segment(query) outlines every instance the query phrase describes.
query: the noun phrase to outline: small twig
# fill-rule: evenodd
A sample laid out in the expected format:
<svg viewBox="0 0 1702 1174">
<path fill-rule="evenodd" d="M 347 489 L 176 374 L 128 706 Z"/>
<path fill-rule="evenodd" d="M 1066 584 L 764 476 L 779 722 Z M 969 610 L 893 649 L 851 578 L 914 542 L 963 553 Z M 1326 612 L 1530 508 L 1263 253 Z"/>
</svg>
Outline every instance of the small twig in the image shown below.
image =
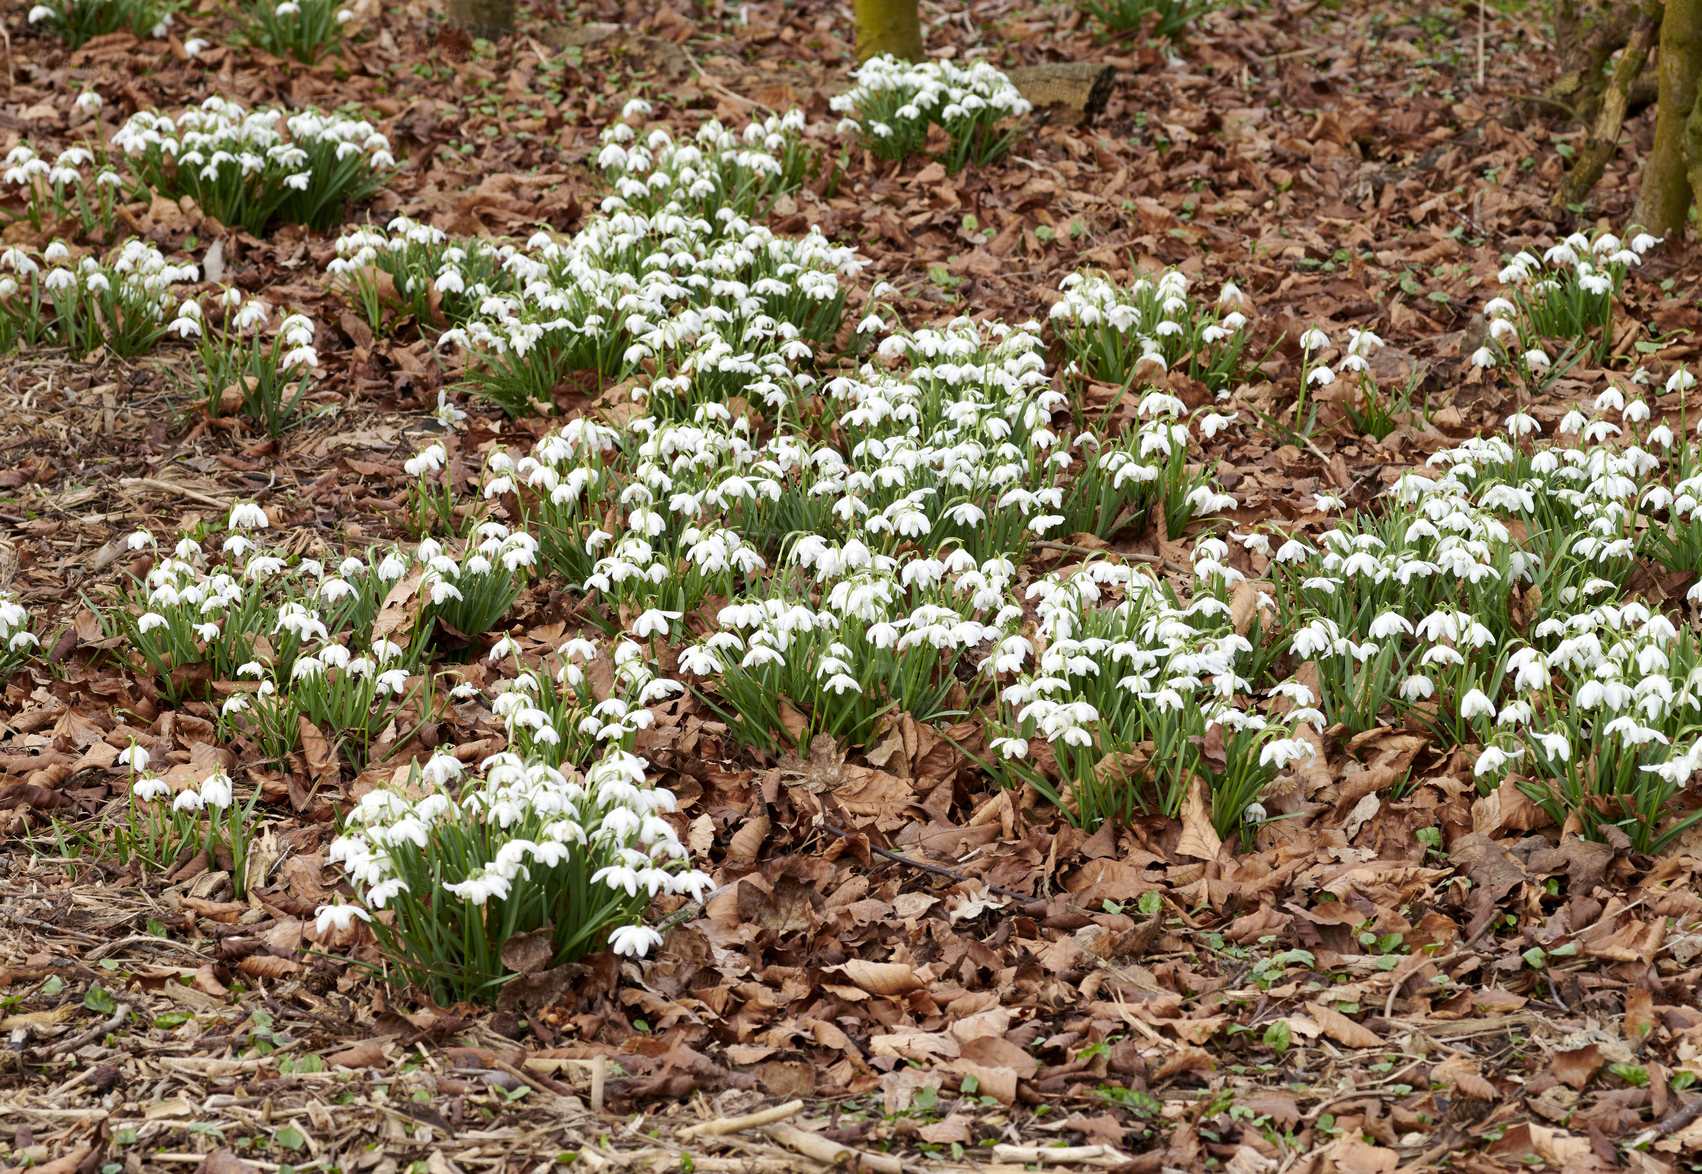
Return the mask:
<svg viewBox="0 0 1702 1174">
<path fill-rule="evenodd" d="M 1397 970 L 1384 1006 L 1383 1015 L 1385 1019 L 1393 1019 L 1393 1004 L 1399 991 L 1413 975 L 1425 965 L 1430 964 L 1440 967 L 1458 956 L 1459 951 L 1455 950 L 1436 958 L 1430 958 L 1420 954 L 1413 957 L 1422 959 L 1418 964 L 1406 969 L 1404 973 Z"/>
<path fill-rule="evenodd" d="M 795 1099 L 774 1107 L 737 1117 L 716 1119 L 691 1126 L 681 1131 L 681 1136 L 692 1137 L 711 1135 L 725 1135 L 779 1123 L 797 1114 L 803 1108 L 803 1101 Z"/>
<path fill-rule="evenodd" d="M 590 1097 L 590 1108 L 593 1113 L 602 1113 L 604 1103 L 607 1062 L 606 1057 L 599 1055 L 594 1057 L 592 1063 Z"/>
<path fill-rule="evenodd" d="M 1078 1146 L 1026 1146 L 1002 1144 L 993 1147 L 992 1157 L 995 1161 L 1023 1165 L 1049 1163 L 1076 1163 L 1096 1165 L 1122 1165 L 1129 1162 L 1129 1158 L 1112 1146 L 1102 1144 Z"/>
<path fill-rule="evenodd" d="M 539 1074 L 530 1074 L 518 1067 L 498 1059 L 493 1061 L 494 1068 L 516 1078 L 537 1092 L 561 1096 L 572 1095 L 572 1090 L 559 1082 Z"/>
<path fill-rule="evenodd" d="M 130 945 L 144 943 L 174 949 L 194 955 L 204 961 L 208 960 L 201 951 L 190 945 L 148 934 L 138 934 L 125 937 L 91 949 L 86 956 L 86 960 L 92 962 L 97 961 Z"/>
<path fill-rule="evenodd" d="M 99 1025 L 67 1040 L 62 1040 L 47 1049 L 48 1055 L 55 1056 L 77 1049 L 117 1029 L 128 1016 L 131 1010 L 130 1003 L 120 1003 L 111 1018 Z"/>
<path fill-rule="evenodd" d="M 989 884 L 977 878 L 943 867 L 910 858 L 871 843 L 869 847 L 871 851 L 889 860 L 961 882 L 982 884 L 989 892 L 1026 902 L 1034 900 L 1032 896 Z M 847 839 L 855 839 L 858 835 L 824 822 L 819 825 L 826 832 Z"/>
<path fill-rule="evenodd" d="M 1687 1127 L 1702 1115 L 1702 1096 L 1698 1096 L 1682 1107 L 1651 1126 L 1633 1140 L 1627 1148 L 1634 1150 Z"/>
<path fill-rule="evenodd" d="M 1122 559 L 1154 565 L 1177 574 L 1187 575 L 1186 569 L 1171 561 L 1156 555 L 1086 547 L 1074 544 L 1050 540 L 1037 540 L 1031 544 L 1034 548 L 1069 553 L 1076 553 L 1085 555 L 1098 554 L 1114 555 Z"/>
<path fill-rule="evenodd" d="M 142 478 L 123 478 L 118 482 L 122 487 L 152 489 L 171 494 L 176 494 L 222 510 L 230 507 L 230 501 L 216 498 L 186 486 L 161 479 L 144 477 Z"/>
</svg>

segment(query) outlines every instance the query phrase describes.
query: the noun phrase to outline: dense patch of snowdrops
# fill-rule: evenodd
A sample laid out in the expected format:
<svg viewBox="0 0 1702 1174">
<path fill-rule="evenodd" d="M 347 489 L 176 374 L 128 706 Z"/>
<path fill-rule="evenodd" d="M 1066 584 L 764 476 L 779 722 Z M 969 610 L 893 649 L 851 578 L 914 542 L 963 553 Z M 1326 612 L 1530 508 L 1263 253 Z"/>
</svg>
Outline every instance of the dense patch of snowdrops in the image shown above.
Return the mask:
<svg viewBox="0 0 1702 1174">
<path fill-rule="evenodd" d="M 880 159 L 901 160 L 924 149 L 930 127 L 939 126 L 949 142 L 939 159 L 953 174 L 968 165 L 987 166 L 1002 158 L 1024 133 L 1016 120 L 1033 109 L 1009 78 L 989 62 L 977 60 L 964 65 L 950 60 L 907 61 L 881 54 L 863 63 L 854 74 L 854 87 L 830 100 L 832 110 L 843 115 L 838 132 L 853 137 Z"/>
<path fill-rule="evenodd" d="M 487 706 L 508 732 L 508 749 L 472 767 L 442 753 L 361 801 L 335 847 L 360 900 L 321 909 L 321 929 L 369 922 L 403 976 L 446 997 L 486 996 L 503 977 L 502 942 L 548 925 L 555 964 L 603 946 L 640 956 L 661 940 L 643 921 L 653 897 L 704 893 L 634 745 L 658 707 L 691 692 L 745 746 L 806 752 L 817 735 L 865 746 L 897 712 L 939 724 L 988 713 L 981 763 L 1002 784 L 1034 789 L 1083 827 L 1203 805 L 1221 838 L 1256 836 L 1327 745 L 1389 724 L 1433 731 L 1437 744 L 1470 747 L 1479 788 L 1517 785 L 1556 820 L 1657 851 L 1698 817 L 1672 813 L 1702 759 L 1702 654 L 1694 629 L 1636 593 L 1639 568 L 1691 575 L 1702 562 L 1702 461 L 1696 444 L 1653 415 L 1636 376 L 1544 428 L 1530 413 L 1439 453 L 1372 503 L 1308 538 L 1271 525 L 1194 527 L 1235 509 L 1199 452 L 1239 417 L 1225 402 L 1248 371 L 1245 297 L 1231 285 L 1203 303 L 1175 271 L 1117 284 L 1099 272 L 1067 278 L 1045 325 L 956 320 L 914 331 L 890 324 L 876 286 L 853 330 L 840 330 L 860 257 L 818 235 L 780 236 L 752 220 L 817 164 L 791 115 L 732 132 L 712 122 L 688 140 L 617 124 L 598 158 L 615 190 L 578 235 L 516 244 L 460 241 L 406 218 L 343 233 L 331 277 L 378 327 L 411 318 L 466 354 L 465 388 L 519 414 L 542 404 L 576 370 L 628 377 L 633 406 L 618 428 L 592 415 L 565 420 L 521 454 L 489 450 L 474 501 L 457 503 L 445 477 L 449 449 L 434 440 L 406 462 L 412 547 L 375 548 L 332 563 L 267 549 L 268 515 L 250 503 L 233 508 L 222 533 L 183 535 L 108 614 L 162 694 L 216 705 L 223 736 L 275 761 L 295 752 L 308 725 L 330 734 L 356 769 L 451 704 Z M 1542 337 L 1589 345 L 1600 310 L 1644 247 L 1604 235 L 1567 241 L 1563 252 L 1508 264 L 1516 296 L 1492 308 L 1491 368 Z M 262 342 L 267 306 L 231 295 L 209 309 L 181 306 L 171 328 L 201 340 L 214 385 L 270 364 L 280 390 L 300 385 L 314 366 L 311 331 L 289 320 Z M 440 694 L 432 661 L 483 648 L 533 574 L 580 594 L 586 627 L 541 660 L 505 635 L 487 653 L 512 675 Z M 238 807 L 225 782 L 174 795 L 139 773 L 139 845 L 200 833 L 192 815 Z M 1353 375 L 1370 398 L 1374 333 L 1302 337 L 1301 394 Z M 1095 547 L 1160 521 L 1187 564 L 1169 571 Z M 1115 383 L 1131 409 L 1089 420 L 1071 391 Z M 26 615 L 0 599 L 0 630 L 10 655 L 32 643 Z M 1047 332 L 1065 356 L 1056 379 L 1046 368 Z M 1063 556 L 1050 572 L 1031 570 L 1038 549 Z M 1207 399 L 1190 410 L 1171 372 Z M 1318 494 L 1321 515 L 1341 515 L 1340 499 Z M 823 360 L 847 336 L 849 361 Z"/>
<path fill-rule="evenodd" d="M 365 120 L 308 109 L 293 113 L 266 107 L 249 110 L 227 98 L 213 97 L 172 117 L 148 110 L 133 114 L 114 136 L 113 145 L 125 153 L 127 171 L 144 190 L 171 198 L 192 197 L 204 212 L 224 224 L 244 227 L 258 236 L 274 223 L 294 223 L 325 231 L 340 222 L 348 205 L 379 191 L 395 164 L 386 138 Z"/>
</svg>

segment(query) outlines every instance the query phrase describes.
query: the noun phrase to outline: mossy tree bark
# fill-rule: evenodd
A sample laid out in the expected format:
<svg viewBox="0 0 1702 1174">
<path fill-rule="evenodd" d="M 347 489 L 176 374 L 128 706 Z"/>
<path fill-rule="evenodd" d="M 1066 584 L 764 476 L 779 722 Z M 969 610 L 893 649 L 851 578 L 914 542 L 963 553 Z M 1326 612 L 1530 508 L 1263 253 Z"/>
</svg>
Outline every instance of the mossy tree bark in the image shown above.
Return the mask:
<svg viewBox="0 0 1702 1174">
<path fill-rule="evenodd" d="M 917 0 L 853 0 L 857 57 L 860 62 L 883 53 L 914 62 L 925 56 Z"/>
<path fill-rule="evenodd" d="M 465 28 L 475 35 L 490 38 L 499 37 L 513 31 L 514 25 L 515 0 L 450 0 L 450 16 L 454 23 Z"/>
<path fill-rule="evenodd" d="M 1661 22 L 1661 0 L 1641 0 L 1634 24 L 1622 55 L 1606 87 L 1590 136 L 1578 153 L 1575 163 L 1555 198 L 1557 204 L 1581 202 L 1594 187 L 1617 148 L 1620 134 L 1630 102 L 1633 85 L 1643 70 Z"/>
<path fill-rule="evenodd" d="M 1702 72 L 1702 0 L 1666 0 L 1659 38 L 1659 94 L 1654 142 L 1643 168 L 1642 184 L 1633 220 L 1657 236 L 1681 238 L 1693 195 L 1686 151 L 1686 128 L 1696 106 L 1698 77 Z"/>
</svg>

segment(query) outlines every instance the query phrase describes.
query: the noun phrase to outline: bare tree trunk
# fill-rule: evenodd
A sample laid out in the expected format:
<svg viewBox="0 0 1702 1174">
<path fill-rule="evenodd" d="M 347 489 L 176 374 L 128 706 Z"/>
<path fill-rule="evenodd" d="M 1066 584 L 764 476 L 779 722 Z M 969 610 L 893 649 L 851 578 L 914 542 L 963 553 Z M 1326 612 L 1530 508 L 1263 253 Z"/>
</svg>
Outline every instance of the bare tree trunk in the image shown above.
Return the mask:
<svg viewBox="0 0 1702 1174">
<path fill-rule="evenodd" d="M 1579 203 L 1594 187 L 1615 151 L 1629 104 L 1633 84 L 1642 72 L 1661 23 L 1661 0 L 1640 0 L 1638 18 L 1631 31 L 1625 49 L 1606 88 L 1594 126 L 1555 198 L 1557 204 Z"/>
<path fill-rule="evenodd" d="M 853 0 L 856 35 L 856 51 L 859 62 L 884 53 L 910 61 L 921 60 L 925 54 L 920 25 L 917 0 Z"/>
<path fill-rule="evenodd" d="M 1667 0 L 1660 31 L 1658 68 L 1660 87 L 1654 143 L 1645 164 L 1634 220 L 1647 231 L 1660 236 L 1682 236 L 1693 194 L 1685 152 L 1686 126 L 1696 104 L 1698 75 L 1702 70 L 1702 0 Z"/>
<path fill-rule="evenodd" d="M 475 35 L 493 38 L 512 32 L 514 27 L 515 0 L 450 0 L 449 10 L 452 21 Z"/>
</svg>

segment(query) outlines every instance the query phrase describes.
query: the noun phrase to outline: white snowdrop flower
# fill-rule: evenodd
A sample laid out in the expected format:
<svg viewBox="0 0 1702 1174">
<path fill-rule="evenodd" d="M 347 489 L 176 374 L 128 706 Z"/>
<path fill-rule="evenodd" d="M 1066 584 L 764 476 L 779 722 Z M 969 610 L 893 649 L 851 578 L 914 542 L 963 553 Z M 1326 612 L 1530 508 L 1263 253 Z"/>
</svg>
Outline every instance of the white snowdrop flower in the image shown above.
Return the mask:
<svg viewBox="0 0 1702 1174">
<path fill-rule="evenodd" d="M 1323 493 L 1315 493 L 1313 497 L 1315 508 L 1320 512 L 1327 513 L 1333 511 L 1342 511 L 1345 507 L 1345 503 L 1342 498 L 1332 493 L 1327 492 Z"/>
<path fill-rule="evenodd" d="M 1523 356 L 1525 363 L 1532 368 L 1548 368 L 1551 364 L 1550 356 L 1540 348 L 1533 347 L 1525 352 Z"/>
<path fill-rule="evenodd" d="M 1469 720 L 1481 716 L 1493 716 L 1496 711 L 1493 702 L 1479 689 L 1473 688 L 1467 692 L 1461 700 L 1459 708 L 1460 716 Z"/>
<path fill-rule="evenodd" d="M 1486 774 L 1500 771 L 1509 762 L 1522 756 L 1523 749 L 1506 750 L 1499 747 L 1491 746 L 1483 750 L 1475 762 L 1473 769 L 1474 776 L 1481 777 Z"/>
<path fill-rule="evenodd" d="M 357 905 L 336 904 L 318 906 L 316 910 L 315 928 L 318 934 L 325 935 L 334 929 L 339 932 L 348 930 L 357 919 L 364 922 L 371 922 L 371 915 L 366 910 Z M 382 907 L 385 902 L 379 901 L 375 903 Z M 400 885 L 401 881 L 392 883 Z"/>
<path fill-rule="evenodd" d="M 1506 418 L 1505 425 L 1509 433 L 1516 438 L 1522 438 L 1529 435 L 1540 433 L 1541 429 L 1538 421 L 1527 413 L 1517 412 Z"/>
<path fill-rule="evenodd" d="M 152 802 L 170 793 L 171 788 L 164 780 L 151 776 L 143 776 L 133 783 L 131 790 L 136 799 L 146 802 Z"/>
<path fill-rule="evenodd" d="M 611 932 L 609 939 L 609 947 L 614 954 L 629 957 L 646 957 L 653 948 L 661 945 L 663 941 L 662 935 L 652 927 L 639 925 L 623 925 Z"/>
<path fill-rule="evenodd" d="M 227 525 L 233 529 L 263 529 L 269 527 L 269 520 L 264 510 L 253 502 L 239 502 L 231 507 Z"/>
<path fill-rule="evenodd" d="M 1304 332 L 1299 339 L 1299 344 L 1304 351 L 1327 349 L 1331 346 L 1328 336 L 1319 328 L 1313 327 Z"/>
<path fill-rule="evenodd" d="M 141 772 L 146 769 L 150 758 L 149 753 L 138 744 L 132 741 L 124 750 L 120 751 L 117 760 L 117 764 L 130 766 L 133 772 Z"/>
<path fill-rule="evenodd" d="M 158 546 L 154 537 L 147 529 L 138 529 L 130 534 L 126 540 L 126 548 L 132 551 L 137 551 Z"/>
<path fill-rule="evenodd" d="M 1681 367 L 1672 374 L 1666 382 L 1665 389 L 1668 393 L 1687 390 L 1696 385 L 1696 378 L 1688 372 L 1686 368 Z"/>
<path fill-rule="evenodd" d="M 1434 685 L 1430 678 L 1421 674 L 1415 674 L 1405 679 L 1400 688 L 1400 696 L 1406 701 L 1418 701 L 1427 699 L 1434 694 Z"/>
<path fill-rule="evenodd" d="M 1664 238 L 1659 238 L 1645 232 L 1634 236 L 1630 243 L 1631 250 L 1640 255 L 1659 245 Z"/>
<path fill-rule="evenodd" d="M 216 771 L 200 783 L 200 796 L 205 804 L 215 809 L 222 810 L 230 806 L 233 801 L 234 795 L 232 780 L 223 771 Z"/>
</svg>

